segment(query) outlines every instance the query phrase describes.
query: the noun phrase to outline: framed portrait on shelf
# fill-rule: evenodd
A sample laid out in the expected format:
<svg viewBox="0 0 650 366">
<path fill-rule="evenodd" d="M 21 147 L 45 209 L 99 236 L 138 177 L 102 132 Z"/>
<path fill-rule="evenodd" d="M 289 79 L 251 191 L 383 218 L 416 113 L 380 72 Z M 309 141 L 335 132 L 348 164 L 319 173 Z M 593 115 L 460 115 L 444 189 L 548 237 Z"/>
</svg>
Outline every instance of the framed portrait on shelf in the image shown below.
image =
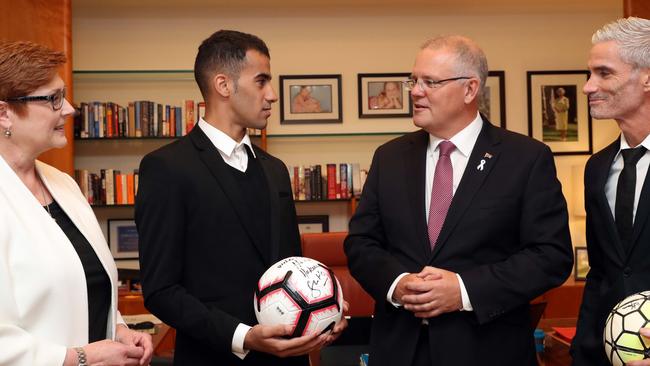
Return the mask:
<svg viewBox="0 0 650 366">
<path fill-rule="evenodd" d="M 586 280 L 586 277 L 588 273 L 590 268 L 588 260 L 587 247 L 575 247 L 575 271 L 574 275 L 575 280 L 582 281 Z"/>
<path fill-rule="evenodd" d="M 582 93 L 582 89 L 589 77 L 589 72 L 585 70 L 576 70 L 572 71 L 527 71 L 528 113 L 528 135 L 545 143 L 551 148 L 555 155 L 570 155 L 591 154 L 593 150 L 592 143 L 592 121 L 589 111 L 587 96 Z"/>
<path fill-rule="evenodd" d="M 108 241 L 111 253 L 115 259 L 138 259 L 138 234 L 135 222 L 133 219 L 108 219 Z"/>
<path fill-rule="evenodd" d="M 320 233 L 329 231 L 329 217 L 326 215 L 298 215 L 297 218 L 300 234 L 309 233 Z"/>
<path fill-rule="evenodd" d="M 505 87 L 505 71 L 489 71 L 488 78 L 487 77 L 485 88 L 483 89 L 479 99 L 479 112 L 483 115 L 493 124 L 506 129 Z"/>
<path fill-rule="evenodd" d="M 280 124 L 327 123 L 342 123 L 342 108 L 341 75 L 338 75 L 280 75 L 279 79 L 280 101 Z"/>
<path fill-rule="evenodd" d="M 412 104 L 409 90 L 401 83 L 409 78 L 410 73 L 365 73 L 363 74 L 358 74 L 358 108 L 359 118 L 391 118 L 412 117 L 413 113 L 412 108 Z"/>
</svg>

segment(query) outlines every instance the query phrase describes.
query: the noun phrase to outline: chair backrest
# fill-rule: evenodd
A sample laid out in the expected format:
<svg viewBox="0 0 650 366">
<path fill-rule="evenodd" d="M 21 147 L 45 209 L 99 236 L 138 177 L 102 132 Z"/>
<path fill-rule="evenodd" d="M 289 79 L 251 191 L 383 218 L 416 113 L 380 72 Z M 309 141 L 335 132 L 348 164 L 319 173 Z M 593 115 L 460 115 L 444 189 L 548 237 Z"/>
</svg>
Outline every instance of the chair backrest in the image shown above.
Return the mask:
<svg viewBox="0 0 650 366">
<path fill-rule="evenodd" d="M 373 314 L 374 308 L 374 300 L 364 291 L 360 285 L 351 275 L 347 266 L 347 258 L 344 253 L 343 243 L 348 232 L 329 232 L 327 233 L 314 233 L 302 234 L 302 248 L 303 256 L 317 260 L 326 265 L 334 272 L 340 283 L 343 291 L 344 299 L 349 302 L 350 308 L 347 315 L 354 316 L 369 316 Z"/>
</svg>

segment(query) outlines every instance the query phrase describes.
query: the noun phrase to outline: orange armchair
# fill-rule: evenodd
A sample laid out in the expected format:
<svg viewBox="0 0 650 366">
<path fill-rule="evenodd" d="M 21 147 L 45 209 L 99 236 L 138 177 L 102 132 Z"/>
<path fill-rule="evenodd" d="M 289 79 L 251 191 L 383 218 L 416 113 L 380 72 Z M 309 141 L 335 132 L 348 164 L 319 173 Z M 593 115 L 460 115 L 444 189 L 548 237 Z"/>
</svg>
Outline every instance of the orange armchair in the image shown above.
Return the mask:
<svg viewBox="0 0 650 366">
<path fill-rule="evenodd" d="M 347 315 L 354 317 L 368 317 L 372 315 L 374 310 L 374 301 L 367 292 L 364 291 L 361 286 L 350 274 L 347 264 L 347 260 L 343 248 L 343 243 L 348 232 L 329 232 L 327 233 L 313 233 L 303 234 L 301 239 L 303 256 L 317 260 L 326 265 L 333 270 L 341 285 L 343 292 L 344 299 L 349 302 L 349 310 Z"/>
</svg>

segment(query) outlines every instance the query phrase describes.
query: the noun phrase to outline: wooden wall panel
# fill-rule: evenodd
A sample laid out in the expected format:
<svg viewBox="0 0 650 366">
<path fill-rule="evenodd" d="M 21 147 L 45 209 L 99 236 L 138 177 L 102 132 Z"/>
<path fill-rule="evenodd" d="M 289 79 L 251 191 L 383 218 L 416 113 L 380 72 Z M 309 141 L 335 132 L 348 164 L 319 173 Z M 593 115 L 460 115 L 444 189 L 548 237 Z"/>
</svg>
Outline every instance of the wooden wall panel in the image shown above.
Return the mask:
<svg viewBox="0 0 650 366">
<path fill-rule="evenodd" d="M 0 39 L 9 40 L 28 40 L 43 44 L 53 49 L 63 51 L 68 56 L 68 61 L 59 73 L 67 86 L 68 94 L 68 100 L 73 100 L 72 88 L 71 9 L 71 0 L 0 0 L 0 9 L 10 9 L 0 24 Z M 65 148 L 48 151 L 39 157 L 39 159 L 60 169 L 70 174 L 74 174 L 74 147 L 72 118 L 69 118 L 66 128 L 66 135 L 69 141 Z"/>
<path fill-rule="evenodd" d="M 646 0 L 624 0 L 624 17 L 632 16 L 641 17 L 641 18 L 650 19 L 650 1 Z"/>
</svg>

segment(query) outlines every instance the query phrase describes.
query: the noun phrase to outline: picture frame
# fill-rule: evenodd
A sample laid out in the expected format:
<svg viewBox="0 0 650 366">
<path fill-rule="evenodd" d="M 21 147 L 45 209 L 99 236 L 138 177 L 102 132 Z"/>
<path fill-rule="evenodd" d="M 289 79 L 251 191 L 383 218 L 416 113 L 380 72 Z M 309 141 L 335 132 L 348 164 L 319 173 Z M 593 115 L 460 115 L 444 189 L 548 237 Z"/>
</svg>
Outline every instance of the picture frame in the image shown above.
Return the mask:
<svg viewBox="0 0 650 366">
<path fill-rule="evenodd" d="M 135 222 L 133 219 L 108 219 L 107 223 L 108 225 L 108 242 L 111 253 L 114 259 L 136 259 L 139 257 L 138 234 Z"/>
<path fill-rule="evenodd" d="M 280 101 L 280 124 L 331 123 L 342 123 L 342 101 L 341 74 L 330 74 L 328 75 L 280 75 L 279 79 Z"/>
<path fill-rule="evenodd" d="M 318 233 L 329 232 L 329 215 L 298 215 L 297 220 L 299 228 L 299 232 L 302 234 L 307 233 Z"/>
<path fill-rule="evenodd" d="M 358 114 L 359 118 L 407 118 L 413 116 L 412 103 L 411 96 L 409 90 L 405 88 L 402 82 L 408 80 L 410 73 L 362 73 L 357 75 L 358 93 Z"/>
<path fill-rule="evenodd" d="M 489 71 L 485 86 L 479 100 L 479 112 L 489 120 L 493 124 L 502 128 L 506 129 L 505 80 L 505 71 Z"/>
<path fill-rule="evenodd" d="M 576 281 L 585 281 L 590 268 L 588 258 L 588 253 L 586 247 L 575 247 L 575 266 L 574 277 Z"/>
<path fill-rule="evenodd" d="M 592 119 L 589 113 L 588 98 L 581 92 L 589 77 L 589 72 L 585 70 L 568 70 L 566 71 L 527 71 L 528 113 L 528 135 L 547 144 L 555 155 L 578 155 L 589 154 L 593 153 L 592 128 Z"/>
</svg>

